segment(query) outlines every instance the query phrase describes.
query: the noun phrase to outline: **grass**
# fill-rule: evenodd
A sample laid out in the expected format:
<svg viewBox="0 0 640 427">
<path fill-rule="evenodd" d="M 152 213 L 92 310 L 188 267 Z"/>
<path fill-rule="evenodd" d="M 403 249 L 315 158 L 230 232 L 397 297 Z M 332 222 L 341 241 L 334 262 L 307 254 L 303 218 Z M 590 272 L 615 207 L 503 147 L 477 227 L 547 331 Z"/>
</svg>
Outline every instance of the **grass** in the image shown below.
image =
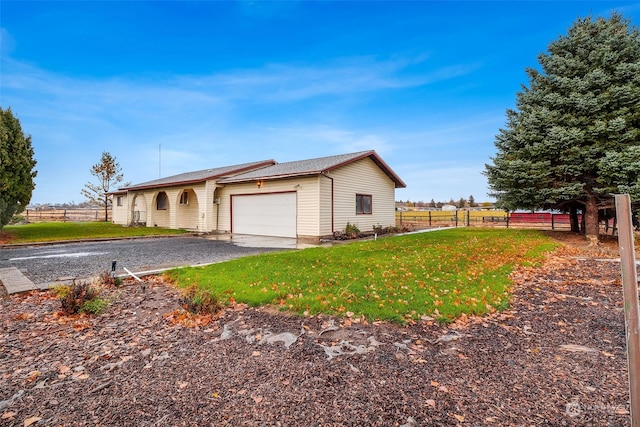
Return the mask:
<svg viewBox="0 0 640 427">
<path fill-rule="evenodd" d="M 243 302 L 253 306 L 271 304 L 287 310 L 303 314 L 327 313 L 337 315 L 363 316 L 370 320 L 387 320 L 403 323 L 427 315 L 447 322 L 462 314 L 481 314 L 508 306 L 510 282 L 508 276 L 516 265 L 531 264 L 539 261 L 544 253 L 553 249 L 556 244 L 543 234 L 533 230 L 459 228 L 434 232 L 392 237 L 370 241 L 354 242 L 329 248 L 313 248 L 297 251 L 274 253 L 248 257 L 209 266 L 171 270 L 165 275 L 180 287 L 197 286 L 217 296 L 223 303 L 231 301 Z"/>
<path fill-rule="evenodd" d="M 8 225 L 2 228 L 2 242 L 11 244 L 41 242 L 103 238 L 114 238 L 176 234 L 187 232 L 183 230 L 175 230 L 153 227 L 125 227 L 107 222 L 45 222 L 43 223 L 34 223 L 18 225 Z"/>
</svg>

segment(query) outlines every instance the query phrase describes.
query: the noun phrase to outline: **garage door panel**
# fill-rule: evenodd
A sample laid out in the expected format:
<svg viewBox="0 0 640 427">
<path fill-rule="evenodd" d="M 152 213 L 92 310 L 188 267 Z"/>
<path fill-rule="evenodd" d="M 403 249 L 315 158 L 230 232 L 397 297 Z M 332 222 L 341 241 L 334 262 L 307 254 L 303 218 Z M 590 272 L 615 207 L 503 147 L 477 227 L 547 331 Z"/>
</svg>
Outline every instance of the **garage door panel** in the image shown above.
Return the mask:
<svg viewBox="0 0 640 427">
<path fill-rule="evenodd" d="M 297 196 L 295 192 L 252 195 L 232 195 L 232 233 L 285 237 L 296 237 Z"/>
</svg>

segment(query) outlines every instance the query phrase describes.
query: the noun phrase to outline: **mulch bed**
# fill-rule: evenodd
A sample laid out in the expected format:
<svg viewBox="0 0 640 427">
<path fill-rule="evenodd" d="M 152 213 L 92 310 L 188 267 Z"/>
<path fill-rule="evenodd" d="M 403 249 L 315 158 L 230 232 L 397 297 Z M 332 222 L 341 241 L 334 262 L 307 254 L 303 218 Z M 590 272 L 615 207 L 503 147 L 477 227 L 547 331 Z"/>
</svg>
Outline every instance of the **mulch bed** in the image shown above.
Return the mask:
<svg viewBox="0 0 640 427">
<path fill-rule="evenodd" d="M 428 319 L 406 326 L 327 316 L 298 317 L 267 308 L 229 307 L 212 320 L 202 316 L 188 316 L 180 311 L 179 292 L 158 279 L 149 281 L 145 289 L 133 283 L 106 291 L 113 303 L 101 316 L 66 316 L 60 313 L 60 302 L 48 291 L 2 298 L 0 305 L 0 426 L 123 426 L 432 426 L 477 425 L 630 426 L 624 321 L 619 263 L 600 260 L 617 256 L 617 252 L 603 248 L 590 251 L 569 243 L 549 258 L 541 267 L 520 269 L 513 274 L 514 294 L 511 309 L 483 317 L 465 317 L 447 326 Z"/>
</svg>

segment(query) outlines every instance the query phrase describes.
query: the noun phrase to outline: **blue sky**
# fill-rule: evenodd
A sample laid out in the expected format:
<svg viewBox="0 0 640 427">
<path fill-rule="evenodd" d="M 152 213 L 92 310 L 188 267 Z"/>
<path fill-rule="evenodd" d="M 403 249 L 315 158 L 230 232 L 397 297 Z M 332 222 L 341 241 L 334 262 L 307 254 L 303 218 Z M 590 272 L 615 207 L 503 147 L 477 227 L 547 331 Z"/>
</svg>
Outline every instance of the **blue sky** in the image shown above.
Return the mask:
<svg viewBox="0 0 640 427">
<path fill-rule="evenodd" d="M 137 183 L 184 172 L 271 158 L 281 162 L 375 149 L 408 185 L 396 192 L 396 199 L 449 201 L 472 195 L 476 201 L 490 200 L 483 169 L 495 152 L 494 137 L 505 122 L 505 110 L 514 106 L 516 92 L 527 82 L 525 68 L 537 66 L 537 55 L 567 30 L 579 16 L 609 16 L 613 9 L 640 26 L 640 2 L 610 1 L 498 1 L 494 2 L 380 1 L 267 2 L 263 1 L 125 1 L 1 1 L 0 6 L 0 106 L 11 108 L 33 140 L 38 174 L 31 203 L 59 203 L 85 201 L 80 192 L 86 182 L 96 182 L 89 170 L 106 150 L 116 157 L 128 182 Z"/>
</svg>

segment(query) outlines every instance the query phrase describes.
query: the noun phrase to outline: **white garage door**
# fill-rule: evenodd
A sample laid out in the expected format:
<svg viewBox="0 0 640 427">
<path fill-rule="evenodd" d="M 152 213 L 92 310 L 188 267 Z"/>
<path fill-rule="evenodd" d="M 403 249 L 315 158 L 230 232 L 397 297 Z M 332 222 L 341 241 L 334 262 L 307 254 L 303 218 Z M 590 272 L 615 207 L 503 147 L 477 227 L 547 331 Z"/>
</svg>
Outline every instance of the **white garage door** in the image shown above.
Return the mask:
<svg viewBox="0 0 640 427">
<path fill-rule="evenodd" d="M 259 195 L 232 195 L 232 233 L 284 237 L 297 237 L 296 220 L 296 192 L 290 192 Z"/>
</svg>

